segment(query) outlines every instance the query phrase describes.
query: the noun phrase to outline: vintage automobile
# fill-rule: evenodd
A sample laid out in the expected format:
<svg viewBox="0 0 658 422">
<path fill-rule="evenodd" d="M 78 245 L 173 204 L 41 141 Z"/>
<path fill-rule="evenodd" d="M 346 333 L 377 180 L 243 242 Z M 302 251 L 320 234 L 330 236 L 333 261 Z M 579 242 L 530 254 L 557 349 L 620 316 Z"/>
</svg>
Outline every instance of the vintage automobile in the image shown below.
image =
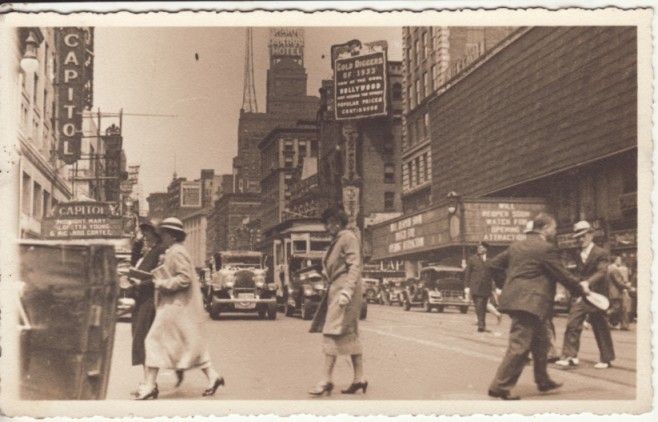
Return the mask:
<svg viewBox="0 0 658 422">
<path fill-rule="evenodd" d="M 557 284 L 556 288 L 556 292 L 554 298 L 554 304 L 553 309 L 554 313 L 569 313 L 571 306 L 571 296 L 568 290 L 560 284 Z"/>
<path fill-rule="evenodd" d="M 371 278 L 362 278 L 363 285 L 364 291 L 364 298 L 366 302 L 371 303 L 379 303 L 380 299 L 381 283 L 379 279 Z"/>
<path fill-rule="evenodd" d="M 425 311 L 430 312 L 435 308 L 440 312 L 449 306 L 458 308 L 461 313 L 467 313 L 470 303 L 470 299 L 465 295 L 464 288 L 464 269 L 459 267 L 455 267 L 440 265 L 432 265 L 422 269 L 420 274 L 424 287 L 426 293 L 423 300 L 422 305 Z"/>
<path fill-rule="evenodd" d="M 327 287 L 327 283 L 318 266 L 310 266 L 312 267 L 303 268 L 297 271 L 293 276 L 290 284 L 288 287 L 288 292 L 284 310 L 286 316 L 292 316 L 296 314 L 300 314 L 301 318 L 305 320 L 312 319 Z"/>
<path fill-rule="evenodd" d="M 404 284 L 404 288 L 400 294 L 402 306 L 405 311 L 409 311 L 413 307 L 420 307 L 425 305 L 423 304 L 427 301 L 428 291 L 423 280 L 412 278 L 408 278 Z"/>
<path fill-rule="evenodd" d="M 382 290 L 382 303 L 388 305 L 397 305 L 402 306 L 402 293 L 405 287 L 405 279 L 397 279 L 384 282 L 384 286 Z"/>
<path fill-rule="evenodd" d="M 262 265 L 262 253 L 253 251 L 226 251 L 220 253 L 220 268 L 213 273 L 205 295 L 205 306 L 212 319 L 218 319 L 222 312 L 233 312 L 246 313 L 256 312 L 260 319 L 276 320 L 276 284 L 266 282 L 266 270 Z"/>
</svg>

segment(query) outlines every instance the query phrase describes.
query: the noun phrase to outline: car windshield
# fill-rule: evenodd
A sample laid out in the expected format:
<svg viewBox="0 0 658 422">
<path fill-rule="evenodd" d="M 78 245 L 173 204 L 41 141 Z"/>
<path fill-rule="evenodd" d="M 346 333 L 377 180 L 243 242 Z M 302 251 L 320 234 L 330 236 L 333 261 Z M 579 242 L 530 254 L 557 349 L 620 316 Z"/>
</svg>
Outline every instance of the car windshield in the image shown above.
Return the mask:
<svg viewBox="0 0 658 422">
<path fill-rule="evenodd" d="M 261 262 L 261 258 L 258 256 L 239 256 L 225 257 L 227 256 L 223 257 L 222 256 L 223 266 L 228 266 L 246 268 L 260 267 Z"/>
</svg>

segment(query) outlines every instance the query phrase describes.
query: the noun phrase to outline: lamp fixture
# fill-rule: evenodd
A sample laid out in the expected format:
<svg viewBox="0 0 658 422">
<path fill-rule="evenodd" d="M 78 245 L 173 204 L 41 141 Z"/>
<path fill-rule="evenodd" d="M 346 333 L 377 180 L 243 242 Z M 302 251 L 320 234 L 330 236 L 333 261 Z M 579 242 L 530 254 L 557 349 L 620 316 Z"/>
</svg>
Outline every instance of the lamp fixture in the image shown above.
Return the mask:
<svg viewBox="0 0 658 422">
<path fill-rule="evenodd" d="M 32 31 L 30 31 L 25 41 L 25 50 L 23 56 L 21 60 L 20 65 L 23 71 L 27 73 L 33 73 L 37 71 L 39 67 L 39 62 L 37 58 L 37 49 L 39 44 Z"/>
<path fill-rule="evenodd" d="M 458 194 L 454 191 L 450 191 L 446 196 L 449 201 L 450 201 L 448 205 L 448 211 L 450 215 L 452 215 L 456 213 L 458 207 L 460 195 Z"/>
</svg>

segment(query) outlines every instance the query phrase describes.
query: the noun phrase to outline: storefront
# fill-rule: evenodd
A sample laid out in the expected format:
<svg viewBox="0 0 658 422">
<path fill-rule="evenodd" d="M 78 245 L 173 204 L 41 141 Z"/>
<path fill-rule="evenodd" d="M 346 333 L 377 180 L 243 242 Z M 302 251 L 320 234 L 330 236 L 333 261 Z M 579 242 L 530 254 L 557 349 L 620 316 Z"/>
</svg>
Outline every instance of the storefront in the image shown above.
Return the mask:
<svg viewBox="0 0 658 422">
<path fill-rule="evenodd" d="M 468 256 L 474 252 L 479 242 L 486 241 L 491 245 L 489 255 L 494 256 L 514 241 L 525 239 L 524 230 L 528 221 L 540 212 L 545 211 L 546 207 L 544 200 L 536 198 L 464 198 L 454 197 L 454 202 L 395 219 L 369 228 L 367 237 L 372 246 L 372 263 L 381 262 L 385 265 L 398 260 L 403 260 L 406 277 L 417 277 L 421 268 L 431 263 L 436 264 L 464 266 Z"/>
</svg>

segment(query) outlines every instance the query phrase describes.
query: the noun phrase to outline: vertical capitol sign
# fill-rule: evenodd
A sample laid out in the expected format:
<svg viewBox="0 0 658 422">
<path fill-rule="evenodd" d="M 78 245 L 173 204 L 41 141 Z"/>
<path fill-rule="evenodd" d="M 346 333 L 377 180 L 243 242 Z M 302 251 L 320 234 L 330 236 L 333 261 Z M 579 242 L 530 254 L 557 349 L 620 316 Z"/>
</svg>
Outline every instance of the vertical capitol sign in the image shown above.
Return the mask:
<svg viewBox="0 0 658 422">
<path fill-rule="evenodd" d="M 85 65 L 87 61 L 87 54 L 86 43 L 89 38 L 81 27 L 61 27 L 56 30 L 58 59 L 57 86 L 57 112 L 58 152 L 60 159 L 69 165 L 80 159 L 82 134 L 82 113 L 88 96 L 85 92 L 86 78 Z"/>
</svg>

